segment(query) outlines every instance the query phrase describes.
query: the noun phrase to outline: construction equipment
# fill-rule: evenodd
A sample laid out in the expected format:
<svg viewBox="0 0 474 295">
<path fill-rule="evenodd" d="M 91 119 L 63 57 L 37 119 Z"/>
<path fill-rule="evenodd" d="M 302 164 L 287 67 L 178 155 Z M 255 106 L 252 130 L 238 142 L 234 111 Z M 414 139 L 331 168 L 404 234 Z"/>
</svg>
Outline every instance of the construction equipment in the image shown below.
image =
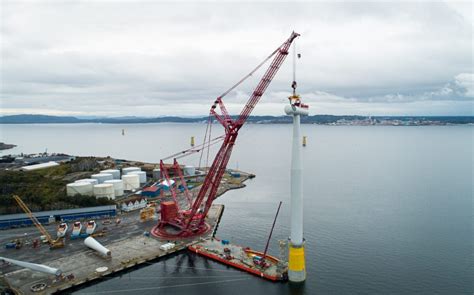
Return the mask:
<svg viewBox="0 0 474 295">
<path fill-rule="evenodd" d="M 141 209 L 139 213 L 140 213 L 140 221 L 142 222 L 146 222 L 146 221 L 154 219 L 155 215 L 155 207 L 146 207 L 142 209 Z"/>
<path fill-rule="evenodd" d="M 217 192 L 230 157 L 240 129 L 245 123 L 279 69 L 288 54 L 288 51 L 294 39 L 300 35 L 298 33 L 292 32 L 291 36 L 254 69 L 229 89 L 216 98 L 210 109 L 208 123 L 208 129 L 212 124 L 211 116 L 213 117 L 225 128 L 225 134 L 218 139 L 224 140 L 216 155 L 197 196 L 194 201 L 188 214 L 183 214 L 183 212 L 170 212 L 174 210 L 178 210 L 178 206 L 172 206 L 167 202 L 161 202 L 162 212 L 167 209 L 167 214 L 162 214 L 162 218 L 159 223 L 152 231 L 153 234 L 158 236 L 179 237 L 185 237 L 200 234 L 209 230 L 209 226 L 205 223 L 205 219 L 214 199 L 216 198 Z M 249 99 L 239 116 L 232 118 L 229 114 L 223 102 L 223 98 L 256 72 L 259 69 L 273 57 L 273 60 L 255 89 Z M 196 148 L 189 150 L 189 153 L 199 151 L 213 144 L 209 134 L 209 142 L 202 145 L 202 149 Z M 167 224 L 178 231 L 166 231 Z M 180 157 L 184 156 L 184 152 L 175 155 Z M 215 111 L 219 106 L 220 114 Z M 207 129 L 206 131 L 205 142 L 207 139 Z M 163 215 L 170 218 L 163 219 Z"/>
<path fill-rule="evenodd" d="M 20 207 L 27 215 L 32 221 L 33 223 L 44 237 L 45 237 L 49 245 L 50 249 L 54 249 L 61 248 L 65 246 L 64 240 L 63 238 L 53 239 L 52 238 L 48 231 L 44 228 L 37 218 L 33 214 L 29 208 L 22 200 L 19 196 L 15 195 L 13 197 Z"/>
<path fill-rule="evenodd" d="M 282 201 L 280 201 L 279 204 L 275 217 L 273 223 L 269 236 L 269 237 L 267 241 L 262 259 L 265 260 L 267 254 L 269 243 L 271 239 L 272 235 L 275 225 L 277 219 L 282 203 Z"/>
</svg>

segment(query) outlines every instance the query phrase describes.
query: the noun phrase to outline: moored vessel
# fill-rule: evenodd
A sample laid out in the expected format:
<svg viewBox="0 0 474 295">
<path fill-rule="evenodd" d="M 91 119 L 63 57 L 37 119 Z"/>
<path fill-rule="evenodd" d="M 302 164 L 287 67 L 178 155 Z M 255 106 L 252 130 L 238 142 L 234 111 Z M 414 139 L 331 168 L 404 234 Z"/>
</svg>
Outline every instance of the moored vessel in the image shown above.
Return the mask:
<svg viewBox="0 0 474 295">
<path fill-rule="evenodd" d="M 86 230 L 86 234 L 89 235 L 93 234 L 94 233 L 97 226 L 96 222 L 94 220 L 90 220 L 87 224 Z"/>
<path fill-rule="evenodd" d="M 72 231 L 71 236 L 79 236 L 82 230 L 82 226 L 81 222 L 77 221 L 78 222 L 74 222 Z"/>
<path fill-rule="evenodd" d="M 61 238 L 65 236 L 67 232 L 68 228 L 68 227 L 67 223 L 62 223 L 58 226 L 57 233 L 57 238 Z"/>
<path fill-rule="evenodd" d="M 217 261 L 234 267 L 269 280 L 276 281 L 286 281 L 288 278 L 288 265 L 286 262 L 267 254 L 268 248 L 282 202 L 280 202 L 277 210 L 269 236 L 267 240 L 264 252 L 261 252 L 253 250 L 248 247 L 242 247 L 237 245 L 231 244 L 226 240 L 221 240 L 213 238 L 201 241 L 195 244 L 188 246 L 188 249 L 196 253 Z"/>
<path fill-rule="evenodd" d="M 287 281 L 287 270 L 288 270 L 286 262 L 282 261 L 277 258 L 258 251 L 253 250 L 247 247 L 245 248 L 241 246 L 232 244 L 225 240 L 221 240 L 214 238 L 205 240 L 189 246 L 188 249 L 193 252 L 219 262 L 239 269 L 261 277 L 273 281 Z"/>
</svg>

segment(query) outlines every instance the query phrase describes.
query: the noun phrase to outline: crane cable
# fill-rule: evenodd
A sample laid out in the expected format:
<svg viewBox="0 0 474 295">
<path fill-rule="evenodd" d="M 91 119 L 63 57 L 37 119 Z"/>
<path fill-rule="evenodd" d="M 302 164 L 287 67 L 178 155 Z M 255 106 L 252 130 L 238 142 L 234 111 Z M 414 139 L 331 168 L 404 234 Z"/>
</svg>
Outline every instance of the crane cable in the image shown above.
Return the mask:
<svg viewBox="0 0 474 295">
<path fill-rule="evenodd" d="M 190 149 L 171 155 L 162 159 L 162 160 L 166 160 L 174 157 L 181 158 L 193 153 L 201 151 L 202 152 L 200 158 L 199 163 L 199 167 L 201 166 L 202 154 L 205 148 L 207 147 L 208 149 L 207 151 L 206 166 L 208 166 L 209 155 L 209 148 L 212 144 L 210 142 L 220 138 L 222 140 L 224 136 L 217 137 L 211 140 L 211 135 L 212 123 L 211 114 L 209 114 L 208 125 L 206 128 L 206 135 L 209 128 L 209 138 L 208 142 L 206 146 L 206 136 L 202 145 L 203 149 L 202 150 Z M 258 70 L 269 60 L 280 50 L 282 46 L 284 46 L 287 41 L 286 41 L 276 49 L 259 64 L 250 72 L 235 84 L 226 91 L 219 96 L 218 95 L 218 99 L 221 99 L 254 74 Z M 295 69 L 293 72 L 295 76 Z"/>
<path fill-rule="evenodd" d="M 224 139 L 224 136 L 220 136 L 210 140 L 214 142 L 207 144 L 201 149 L 196 150 L 196 149 L 189 150 L 186 154 L 182 154 L 175 157 L 175 159 L 179 159 L 190 155 L 194 153 L 196 153 L 219 143 Z"/>
<path fill-rule="evenodd" d="M 259 69 L 269 60 L 280 50 L 282 46 L 284 46 L 287 41 L 286 41 L 282 44 L 276 49 L 266 58 L 259 64 L 249 73 L 240 80 L 230 88 L 219 96 L 218 97 L 218 98 L 222 98 L 225 96 L 250 77 Z"/>
<path fill-rule="evenodd" d="M 203 144 L 201 145 L 204 145 L 206 141 L 209 127 L 210 122 L 211 118 L 211 114 L 209 114 L 208 117 L 206 128 L 205 135 L 203 140 Z M 201 166 L 203 154 L 203 150 L 202 149 L 199 160 L 199 164 L 198 167 L 200 168 L 203 166 Z"/>
<path fill-rule="evenodd" d="M 177 158 L 175 159 L 181 158 L 200 151 L 204 148 L 206 148 L 207 143 L 203 143 L 195 147 L 170 155 L 161 159 L 162 161 L 167 160 L 173 158 Z M 223 135 L 210 139 L 208 144 L 213 145 L 224 139 L 224 135 Z"/>
</svg>

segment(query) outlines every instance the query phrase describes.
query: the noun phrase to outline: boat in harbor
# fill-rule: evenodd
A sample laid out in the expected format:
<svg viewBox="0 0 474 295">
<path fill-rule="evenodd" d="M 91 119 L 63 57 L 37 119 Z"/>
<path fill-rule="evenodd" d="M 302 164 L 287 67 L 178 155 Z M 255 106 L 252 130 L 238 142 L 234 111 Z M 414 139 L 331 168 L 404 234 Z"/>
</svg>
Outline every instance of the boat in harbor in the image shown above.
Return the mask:
<svg viewBox="0 0 474 295">
<path fill-rule="evenodd" d="M 94 220 L 90 220 L 87 224 L 86 230 L 86 234 L 89 235 L 93 234 L 95 232 L 97 225 L 95 221 Z"/>
<path fill-rule="evenodd" d="M 78 221 L 76 222 L 74 222 L 72 231 L 71 236 L 79 236 L 81 234 L 82 228 L 82 223 Z"/>
<path fill-rule="evenodd" d="M 239 269 L 272 281 L 286 281 L 288 277 L 287 274 L 288 270 L 287 263 L 277 258 L 258 251 L 253 250 L 249 248 L 229 243 L 229 241 L 214 238 L 201 241 L 188 247 L 189 250 L 195 253 L 219 262 Z"/>
<path fill-rule="evenodd" d="M 63 223 L 59 224 L 59 225 L 57 229 L 57 238 L 61 238 L 65 236 L 67 232 L 68 228 L 68 227 L 67 223 Z"/>
<path fill-rule="evenodd" d="M 189 246 L 188 249 L 193 252 L 222 263 L 231 266 L 272 281 L 286 281 L 288 278 L 288 266 L 286 262 L 267 254 L 268 247 L 279 211 L 282 203 L 280 201 L 278 208 L 266 245 L 264 252 L 255 251 L 249 248 L 233 244 L 226 240 L 222 240 L 214 238 L 203 240 Z"/>
</svg>

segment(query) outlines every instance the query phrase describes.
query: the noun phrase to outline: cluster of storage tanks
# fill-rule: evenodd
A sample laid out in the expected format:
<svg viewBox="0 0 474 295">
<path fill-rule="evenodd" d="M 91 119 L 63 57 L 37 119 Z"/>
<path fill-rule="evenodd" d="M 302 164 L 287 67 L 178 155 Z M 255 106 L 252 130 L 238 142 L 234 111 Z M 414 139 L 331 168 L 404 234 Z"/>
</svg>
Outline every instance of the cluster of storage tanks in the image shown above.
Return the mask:
<svg viewBox="0 0 474 295">
<path fill-rule="evenodd" d="M 190 166 L 186 165 L 185 167 L 184 165 L 183 172 L 184 176 L 192 176 L 196 175 L 196 169 L 194 166 Z M 161 179 L 162 177 L 161 172 L 159 168 L 155 168 L 157 169 L 153 169 L 153 178 L 156 179 Z"/>
<path fill-rule="evenodd" d="M 132 191 L 137 189 L 147 181 L 146 172 L 141 170 L 139 167 L 128 167 L 122 169 L 122 173 L 117 169 L 109 169 L 100 171 L 100 173 L 91 175 L 91 178 L 78 180 L 73 183 L 67 184 L 66 188 L 68 196 L 73 196 L 79 194 L 81 195 L 96 196 L 97 198 L 106 197 L 110 199 L 115 199 L 115 197 L 122 196 L 125 191 Z"/>
</svg>

